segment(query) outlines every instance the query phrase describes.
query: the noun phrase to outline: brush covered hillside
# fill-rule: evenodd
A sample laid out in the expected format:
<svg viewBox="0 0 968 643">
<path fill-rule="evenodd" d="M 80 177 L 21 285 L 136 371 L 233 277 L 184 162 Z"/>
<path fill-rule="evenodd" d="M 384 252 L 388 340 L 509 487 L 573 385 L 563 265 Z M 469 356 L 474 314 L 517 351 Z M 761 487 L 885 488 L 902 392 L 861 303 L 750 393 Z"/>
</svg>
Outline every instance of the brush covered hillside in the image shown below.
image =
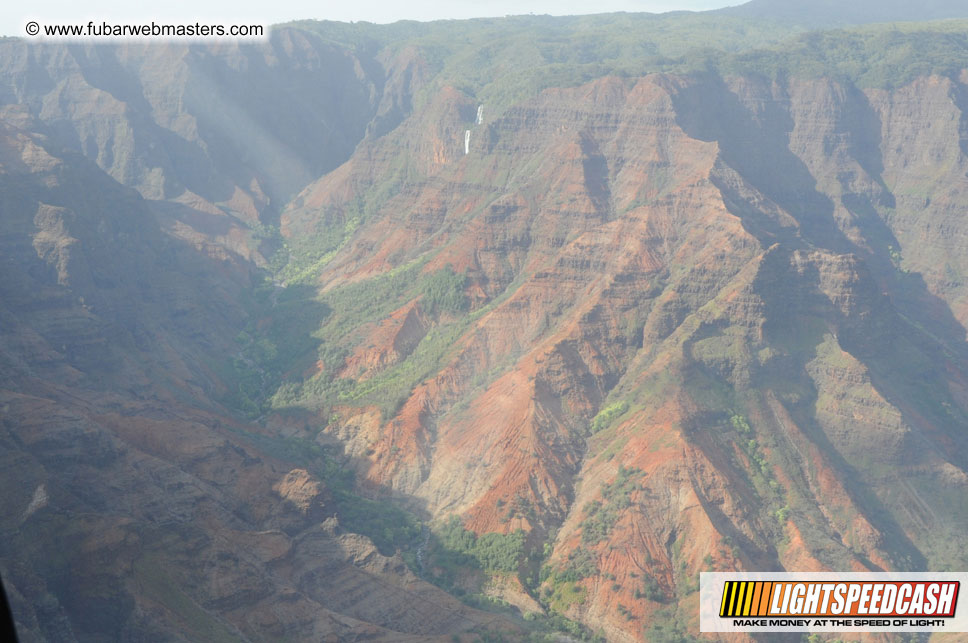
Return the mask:
<svg viewBox="0 0 968 643">
<path fill-rule="evenodd" d="M 23 640 L 530 640 L 687 641 L 698 637 L 698 580 L 701 570 L 964 570 L 968 502 L 968 25 L 964 20 L 860 26 L 847 31 L 803 32 L 796 22 L 706 13 L 517 18 L 384 26 L 306 21 L 276 28 L 266 44 L 0 43 L 0 475 L 0 568 Z"/>
</svg>

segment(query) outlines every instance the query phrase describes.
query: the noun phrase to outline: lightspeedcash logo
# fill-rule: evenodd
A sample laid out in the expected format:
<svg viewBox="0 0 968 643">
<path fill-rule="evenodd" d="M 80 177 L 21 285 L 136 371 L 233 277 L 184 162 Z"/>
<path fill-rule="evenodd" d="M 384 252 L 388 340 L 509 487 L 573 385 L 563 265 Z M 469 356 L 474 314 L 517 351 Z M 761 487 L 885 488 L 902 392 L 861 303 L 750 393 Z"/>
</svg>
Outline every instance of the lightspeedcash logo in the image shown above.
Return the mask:
<svg viewBox="0 0 968 643">
<path fill-rule="evenodd" d="M 957 608 L 962 584 L 968 579 L 968 574 L 884 573 L 773 573 L 769 574 L 705 573 L 701 577 L 701 630 L 712 632 L 743 631 L 877 632 L 882 631 L 968 631 L 968 620 L 964 608 L 959 615 Z"/>
</svg>

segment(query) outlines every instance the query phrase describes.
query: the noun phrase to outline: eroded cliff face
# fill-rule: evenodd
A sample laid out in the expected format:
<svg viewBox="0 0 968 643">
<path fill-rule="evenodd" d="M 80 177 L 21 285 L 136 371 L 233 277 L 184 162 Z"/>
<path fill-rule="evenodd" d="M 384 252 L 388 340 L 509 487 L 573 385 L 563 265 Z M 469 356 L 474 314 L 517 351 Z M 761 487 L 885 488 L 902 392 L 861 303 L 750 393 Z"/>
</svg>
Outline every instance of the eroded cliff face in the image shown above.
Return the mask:
<svg viewBox="0 0 968 643">
<path fill-rule="evenodd" d="M 413 574 L 398 554 L 383 555 L 368 538 L 343 530 L 333 492 L 310 464 L 311 471 L 266 447 L 264 427 L 241 420 L 217 402 L 231 385 L 217 365 L 235 351 L 252 266 L 236 255 L 211 256 L 163 229 L 140 194 L 116 182 L 91 160 L 59 145 L 25 109 L 7 106 L 0 136 L 0 254 L 3 264 L 0 292 L 0 475 L 2 485 L 0 567 L 22 640 L 160 639 L 185 640 L 344 640 L 351 638 L 398 640 L 443 640 L 475 628 L 515 632 L 515 626 L 494 615 L 479 613 Z"/>
<path fill-rule="evenodd" d="M 255 45 L 228 41 L 217 45 L 153 44 L 98 45 L 90 43 L 41 47 L 15 41 L 3 43 L 0 70 L 0 103 L 19 106 L 42 124 L 43 132 L 60 146 L 85 155 L 119 183 L 137 190 L 150 204 L 161 225 L 170 233 L 217 257 L 236 255 L 262 266 L 273 250 L 269 229 L 276 224 L 280 209 L 307 183 L 343 164 L 369 129 L 377 133 L 394 127 L 411 108 L 412 97 L 426 76 L 425 64 L 408 49 L 396 54 L 355 52 L 299 30 L 277 29 L 265 44 Z"/>
<path fill-rule="evenodd" d="M 316 284 L 322 295 L 416 264 L 424 277 L 448 266 L 467 275 L 468 317 L 432 321 L 454 337 L 391 415 L 380 420 L 369 407 L 336 402 L 325 432 L 348 443 L 366 480 L 441 519 L 457 514 L 476 533 L 528 531 L 536 544 L 551 537 L 550 578 L 535 585 L 544 603 L 618 639 L 636 640 L 658 613 L 694 631 L 697 572 L 706 569 L 903 569 L 963 564 L 950 544 L 964 526 L 965 339 L 959 214 L 965 188 L 964 79 L 925 77 L 895 91 L 865 90 L 827 80 L 796 79 L 771 83 L 756 79 L 656 76 L 633 80 L 606 78 L 573 89 L 550 90 L 476 126 L 465 99 L 448 88 L 431 101 L 437 115 L 430 123 L 416 115 L 385 138 L 366 144 L 344 167 L 307 188 L 283 215 L 285 233 L 295 238 L 363 203 L 366 218 L 320 272 Z M 372 177 L 392 173 L 395 163 L 406 163 L 405 178 L 386 196 L 371 192 Z M 379 355 L 391 340 L 369 332 L 357 340 Z M 470 129 L 470 154 L 462 155 L 463 130 Z M 420 303 L 400 294 L 400 312 Z M 576 561 L 590 561 L 575 579 Z"/>
<path fill-rule="evenodd" d="M 925 76 L 894 90 L 865 89 L 828 79 L 651 75 L 633 78 L 604 77 L 477 113 L 482 100 L 435 77 L 431 50 L 419 46 L 342 48 L 296 29 L 280 29 L 266 46 L 9 48 L 0 77 L 3 90 L 0 345 L 4 477 L 3 526 L 16 535 L 2 551 L 15 608 L 32 634 L 127 637 L 138 631 L 190 638 L 431 638 L 494 629 L 520 634 L 511 620 L 471 609 L 427 581 L 500 597 L 527 611 L 561 613 L 618 642 L 697 630 L 698 573 L 703 570 L 956 569 L 968 563 L 957 544 L 968 523 L 968 362 L 963 205 L 968 197 L 968 76 Z M 391 553 L 346 530 L 345 490 L 328 486 L 325 474 L 335 462 L 354 472 L 364 494 L 403 506 L 429 525 Z M 443 530 L 452 518 L 475 534 L 504 534 L 513 559 L 465 564 L 455 582 Z M 278 213 L 282 239 L 258 239 Z M 278 249 L 269 281 L 259 271 Z"/>
</svg>

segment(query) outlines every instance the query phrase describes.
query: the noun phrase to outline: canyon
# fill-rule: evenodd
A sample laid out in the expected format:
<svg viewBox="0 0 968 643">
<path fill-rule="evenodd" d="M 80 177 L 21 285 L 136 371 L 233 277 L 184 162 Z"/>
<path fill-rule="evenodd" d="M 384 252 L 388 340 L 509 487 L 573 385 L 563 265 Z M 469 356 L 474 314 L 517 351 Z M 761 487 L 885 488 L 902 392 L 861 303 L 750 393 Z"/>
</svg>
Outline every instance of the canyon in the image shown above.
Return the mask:
<svg viewBox="0 0 968 643">
<path fill-rule="evenodd" d="M 698 574 L 704 571 L 957 571 L 968 563 L 961 540 L 968 524 L 968 229 L 961 215 L 968 200 L 968 40 L 962 19 L 817 33 L 758 26 L 740 15 L 620 15 L 577 18 L 531 17 L 387 26 L 305 22 L 276 27 L 265 44 L 0 43 L 0 423 L 2 495 L 0 569 L 23 640 L 540 640 L 679 641 L 698 637 Z M 685 47 L 693 31 L 707 30 L 711 55 Z"/>
</svg>

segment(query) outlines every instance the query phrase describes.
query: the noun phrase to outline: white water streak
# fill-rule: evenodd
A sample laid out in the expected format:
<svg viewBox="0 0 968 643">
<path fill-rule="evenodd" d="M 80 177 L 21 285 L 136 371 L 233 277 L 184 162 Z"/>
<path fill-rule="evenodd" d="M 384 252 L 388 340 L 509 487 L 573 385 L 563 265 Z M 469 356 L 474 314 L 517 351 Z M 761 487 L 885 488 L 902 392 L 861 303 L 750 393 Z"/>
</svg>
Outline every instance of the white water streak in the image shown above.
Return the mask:
<svg viewBox="0 0 968 643">
<path fill-rule="evenodd" d="M 26 520 L 27 518 L 38 510 L 46 506 L 48 502 L 48 496 L 44 484 L 40 484 L 35 490 L 31 501 L 22 516 L 21 520 Z"/>
</svg>

